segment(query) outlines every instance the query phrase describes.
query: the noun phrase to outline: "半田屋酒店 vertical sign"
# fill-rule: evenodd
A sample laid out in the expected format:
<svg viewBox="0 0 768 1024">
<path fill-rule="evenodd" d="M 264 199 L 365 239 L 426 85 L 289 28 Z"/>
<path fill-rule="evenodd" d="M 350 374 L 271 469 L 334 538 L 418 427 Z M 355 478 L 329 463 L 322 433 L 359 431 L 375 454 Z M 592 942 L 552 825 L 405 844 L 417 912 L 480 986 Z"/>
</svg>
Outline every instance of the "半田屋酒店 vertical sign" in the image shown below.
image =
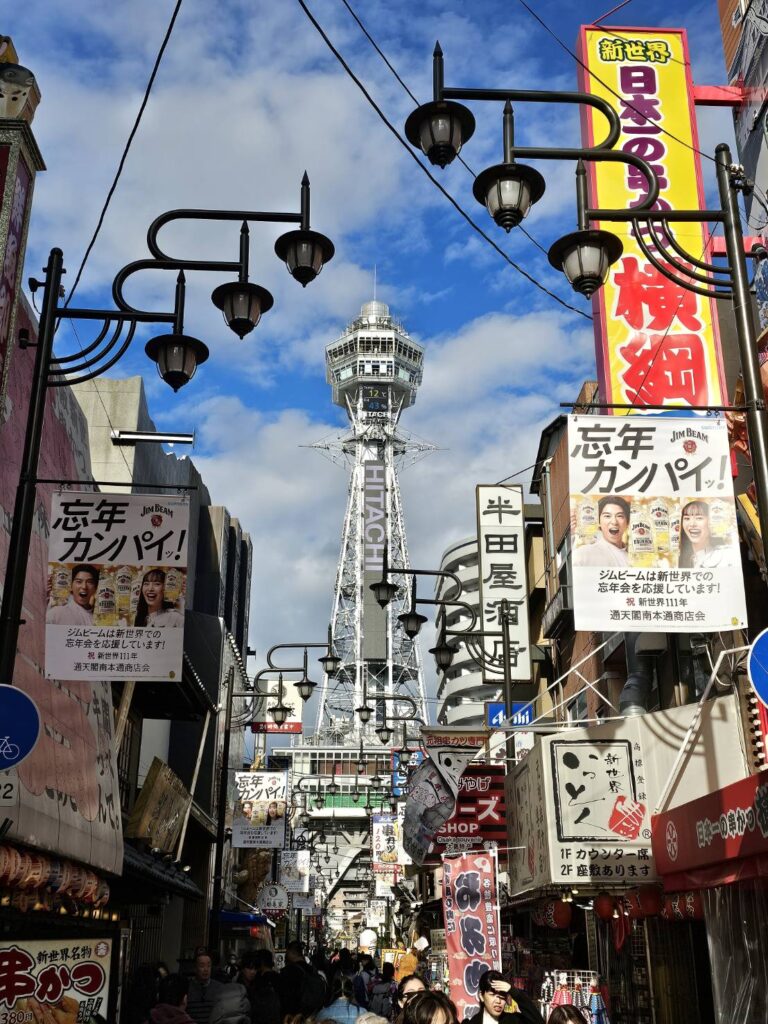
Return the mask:
<svg viewBox="0 0 768 1024">
<path fill-rule="evenodd" d="M 713 300 L 687 290 L 665 277 L 646 259 L 634 237 L 632 223 L 591 223 L 615 234 L 623 243 L 623 254 L 610 269 L 606 283 L 594 296 L 597 364 L 601 396 L 606 403 L 697 405 L 718 404 L 723 401 L 722 372 L 718 328 Z M 581 89 L 604 99 L 617 110 L 622 132 L 615 148 L 643 159 L 655 170 L 660 186 L 658 209 L 699 209 L 705 206 L 686 32 L 682 30 L 581 28 Z M 649 186 L 638 169 L 623 163 L 589 162 L 591 208 L 630 209 L 644 202 Z M 702 223 L 672 224 L 673 237 L 696 259 L 706 259 L 707 241 Z M 590 146 L 605 138 L 608 130 L 606 119 L 591 108 L 585 108 L 582 131 L 583 143 Z"/>
</svg>

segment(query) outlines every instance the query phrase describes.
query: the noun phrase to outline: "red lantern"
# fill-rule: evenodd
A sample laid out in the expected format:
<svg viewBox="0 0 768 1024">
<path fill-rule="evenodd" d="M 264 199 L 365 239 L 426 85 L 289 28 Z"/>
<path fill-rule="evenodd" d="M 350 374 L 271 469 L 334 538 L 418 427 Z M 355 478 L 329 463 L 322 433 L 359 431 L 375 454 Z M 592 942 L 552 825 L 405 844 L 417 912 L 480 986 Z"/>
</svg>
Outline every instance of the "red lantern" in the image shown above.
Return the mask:
<svg viewBox="0 0 768 1024">
<path fill-rule="evenodd" d="M 606 921 L 612 918 L 615 905 L 615 899 L 607 892 L 601 892 L 595 898 L 593 904 L 593 909 L 596 916 L 600 919 Z"/>
<path fill-rule="evenodd" d="M 655 885 L 649 884 L 628 891 L 624 896 L 624 904 L 629 913 L 630 918 L 640 919 L 661 914 L 663 906 L 663 896 L 661 890 Z"/>
<path fill-rule="evenodd" d="M 559 900 L 548 900 L 543 905 L 543 912 L 545 923 L 549 928 L 563 929 L 569 927 L 572 917 L 572 903 Z"/>
</svg>

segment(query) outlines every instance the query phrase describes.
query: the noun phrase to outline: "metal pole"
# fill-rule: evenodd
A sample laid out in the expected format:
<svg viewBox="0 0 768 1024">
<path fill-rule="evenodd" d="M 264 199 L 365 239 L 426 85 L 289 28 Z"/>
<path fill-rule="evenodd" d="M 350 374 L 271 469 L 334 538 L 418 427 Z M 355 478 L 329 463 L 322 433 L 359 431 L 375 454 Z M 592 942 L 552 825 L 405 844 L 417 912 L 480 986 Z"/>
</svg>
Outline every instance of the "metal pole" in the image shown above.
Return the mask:
<svg viewBox="0 0 768 1024">
<path fill-rule="evenodd" d="M 223 860 L 228 789 L 228 775 L 230 744 L 230 736 L 233 708 L 234 684 L 234 667 L 230 667 L 228 675 L 224 734 L 220 770 L 217 812 L 217 834 L 215 852 L 212 900 L 209 918 L 209 947 L 218 954 L 220 938 L 220 915 L 223 887 Z"/>
<path fill-rule="evenodd" d="M 186 811 L 177 847 L 176 859 L 181 860 L 183 848 L 196 789 L 211 716 L 210 708 L 206 713 L 198 748 L 197 756 L 189 791 L 191 798 L 189 805 Z"/>
<path fill-rule="evenodd" d="M 761 379 L 743 240 L 736 191 L 730 181 L 731 153 L 727 144 L 719 144 L 716 149 L 717 178 L 722 208 L 726 215 L 724 225 L 728 262 L 732 271 L 733 303 L 745 396 L 746 414 L 764 555 L 761 570 L 764 580 L 768 579 L 766 568 L 765 547 L 768 542 L 768 418 Z"/>
<path fill-rule="evenodd" d="M 63 253 L 59 248 L 52 248 L 45 271 L 43 298 L 21 469 L 16 494 L 0 617 L 0 683 L 12 684 L 23 601 L 36 496 L 36 479 L 45 409 L 48 375 L 53 347 L 59 293 L 63 271 Z"/>
</svg>

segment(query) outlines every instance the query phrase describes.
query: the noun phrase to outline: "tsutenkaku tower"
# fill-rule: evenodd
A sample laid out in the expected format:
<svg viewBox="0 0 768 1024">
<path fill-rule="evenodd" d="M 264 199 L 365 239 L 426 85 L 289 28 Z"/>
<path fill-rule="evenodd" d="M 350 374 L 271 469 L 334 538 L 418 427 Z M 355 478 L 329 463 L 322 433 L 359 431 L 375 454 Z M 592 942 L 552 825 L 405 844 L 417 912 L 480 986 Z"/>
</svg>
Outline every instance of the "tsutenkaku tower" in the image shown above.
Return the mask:
<svg viewBox="0 0 768 1024">
<path fill-rule="evenodd" d="M 399 594 L 384 611 L 376 602 L 369 586 L 381 578 L 385 545 L 390 568 L 409 565 L 397 468 L 404 461 L 415 461 L 435 446 L 412 440 L 398 428 L 402 411 L 412 405 L 422 379 L 423 349 L 390 314 L 387 304 L 375 300 L 364 304 L 360 314 L 326 350 L 327 381 L 332 387 L 333 402 L 347 411 L 351 432 L 333 442 L 313 446 L 334 453 L 334 461 L 345 460 L 351 470 L 333 605 L 332 624 L 335 649 L 343 664 L 335 677 L 323 681 L 316 731 L 317 737 L 333 735 L 348 742 L 369 737 L 386 712 L 389 719 L 407 713 L 408 704 L 394 701 L 376 703 L 376 693 L 397 694 L 414 700 L 419 718 L 427 722 L 421 659 L 417 644 L 406 636 L 397 617 L 410 606 L 409 577 L 395 577 L 391 580 L 400 586 Z M 375 713 L 365 731 L 354 710 L 362 705 L 364 692 Z"/>
</svg>

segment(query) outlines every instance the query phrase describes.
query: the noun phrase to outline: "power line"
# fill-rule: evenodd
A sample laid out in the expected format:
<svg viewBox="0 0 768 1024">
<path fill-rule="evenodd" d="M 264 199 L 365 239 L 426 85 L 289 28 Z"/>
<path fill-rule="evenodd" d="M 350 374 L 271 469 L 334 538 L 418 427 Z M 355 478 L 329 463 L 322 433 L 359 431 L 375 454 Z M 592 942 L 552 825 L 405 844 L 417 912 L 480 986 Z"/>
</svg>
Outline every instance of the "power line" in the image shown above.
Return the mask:
<svg viewBox="0 0 768 1024">
<path fill-rule="evenodd" d="M 168 43 L 181 7 L 182 0 L 177 0 L 174 9 L 148 81 L 142 101 L 120 158 L 116 172 L 102 208 L 95 229 L 86 249 L 65 303 L 65 307 L 69 306 L 80 280 L 87 261 L 103 225 L 106 213 L 116 189 L 134 138 L 137 132 L 159 69 L 166 48 Z"/>
<path fill-rule="evenodd" d="M 511 266 L 522 276 L 538 289 L 562 306 L 588 320 L 592 320 L 591 316 L 580 309 L 569 304 L 544 286 L 512 259 L 466 212 L 457 201 L 441 184 L 420 160 L 407 142 L 392 124 L 339 52 L 307 6 L 304 0 L 297 0 L 309 20 L 347 74 L 357 86 L 380 119 L 408 153 L 420 169 L 451 204 L 465 221 Z"/>
</svg>

